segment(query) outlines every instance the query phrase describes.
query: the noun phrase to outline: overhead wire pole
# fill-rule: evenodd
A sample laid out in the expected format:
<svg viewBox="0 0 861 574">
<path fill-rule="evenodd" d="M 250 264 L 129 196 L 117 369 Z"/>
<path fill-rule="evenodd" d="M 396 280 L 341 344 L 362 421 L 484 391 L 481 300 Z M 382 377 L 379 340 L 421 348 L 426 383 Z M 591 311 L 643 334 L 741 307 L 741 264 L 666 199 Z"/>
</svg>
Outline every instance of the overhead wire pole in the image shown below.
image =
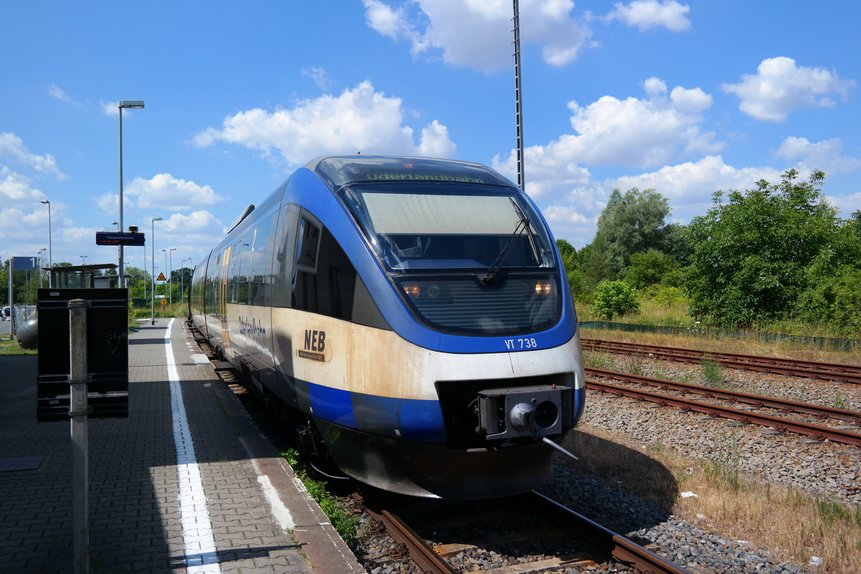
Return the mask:
<svg viewBox="0 0 861 574">
<path fill-rule="evenodd" d="M 520 36 L 519 4 L 518 0 L 513 0 L 513 7 L 514 15 L 513 19 L 515 74 L 516 125 L 516 131 L 518 184 L 520 188 L 525 190 L 524 165 L 524 151 L 523 132 L 522 109 L 521 68 Z"/>
</svg>

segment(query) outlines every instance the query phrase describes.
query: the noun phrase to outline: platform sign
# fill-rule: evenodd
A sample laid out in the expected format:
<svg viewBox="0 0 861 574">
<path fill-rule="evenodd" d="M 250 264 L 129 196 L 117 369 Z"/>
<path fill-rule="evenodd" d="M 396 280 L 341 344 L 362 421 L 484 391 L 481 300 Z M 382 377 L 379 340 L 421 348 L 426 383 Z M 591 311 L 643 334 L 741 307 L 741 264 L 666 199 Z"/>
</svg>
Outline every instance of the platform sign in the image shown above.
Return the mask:
<svg viewBox="0 0 861 574">
<path fill-rule="evenodd" d="M 38 258 L 34 257 L 19 257 L 17 256 L 12 258 L 13 263 L 11 268 L 15 271 L 30 271 L 38 269 Z"/>
<path fill-rule="evenodd" d="M 140 232 L 96 232 L 96 245 L 113 245 L 136 246 L 145 246 L 145 234 Z"/>
<path fill-rule="evenodd" d="M 90 302 L 87 314 L 87 351 L 88 405 L 90 418 L 124 418 L 128 416 L 128 289 L 66 289 L 49 288 L 38 290 L 38 322 L 37 421 L 69 420 L 70 355 L 68 302 L 73 299 L 85 299 Z"/>
</svg>

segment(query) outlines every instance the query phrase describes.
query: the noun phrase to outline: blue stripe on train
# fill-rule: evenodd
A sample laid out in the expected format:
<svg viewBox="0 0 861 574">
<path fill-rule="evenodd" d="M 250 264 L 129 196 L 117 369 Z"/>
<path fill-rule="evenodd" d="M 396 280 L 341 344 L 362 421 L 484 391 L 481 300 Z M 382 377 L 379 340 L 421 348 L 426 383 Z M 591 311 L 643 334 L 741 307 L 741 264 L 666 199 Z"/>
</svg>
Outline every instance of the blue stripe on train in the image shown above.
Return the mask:
<svg viewBox="0 0 861 574">
<path fill-rule="evenodd" d="M 352 428 L 372 434 L 418 442 L 445 442 L 446 434 L 440 406 L 438 400 L 420 400 L 389 398 L 351 392 L 308 383 L 308 391 L 314 416 L 348 428 Z"/>
<path fill-rule="evenodd" d="M 390 398 L 351 392 L 315 384 L 308 382 L 308 391 L 314 416 L 342 426 L 385 437 L 400 438 L 408 441 L 444 443 L 446 439 L 445 423 L 437 400 L 422 400 Z M 583 412 L 585 400 L 585 388 L 574 389 L 573 422 L 575 425 Z"/>
</svg>

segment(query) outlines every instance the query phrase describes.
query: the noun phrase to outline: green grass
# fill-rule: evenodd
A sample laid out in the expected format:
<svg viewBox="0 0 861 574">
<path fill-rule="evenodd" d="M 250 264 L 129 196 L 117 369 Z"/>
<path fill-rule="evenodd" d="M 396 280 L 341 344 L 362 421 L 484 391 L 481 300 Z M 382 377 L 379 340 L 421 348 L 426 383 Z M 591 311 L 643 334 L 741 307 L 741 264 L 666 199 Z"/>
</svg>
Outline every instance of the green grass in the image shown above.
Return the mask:
<svg viewBox="0 0 861 574">
<path fill-rule="evenodd" d="M 36 355 L 38 354 L 37 350 L 30 350 L 21 348 L 17 340 L 3 339 L 0 343 L 0 355 Z"/>
<path fill-rule="evenodd" d="M 294 449 L 290 449 L 280 454 L 294 470 L 298 478 L 302 481 L 309 493 L 319 505 L 328 518 L 330 522 L 344 541 L 350 544 L 355 537 L 358 525 L 358 518 L 341 508 L 338 504 L 338 499 L 328 492 L 326 482 L 317 480 L 310 477 L 298 452 Z"/>
</svg>

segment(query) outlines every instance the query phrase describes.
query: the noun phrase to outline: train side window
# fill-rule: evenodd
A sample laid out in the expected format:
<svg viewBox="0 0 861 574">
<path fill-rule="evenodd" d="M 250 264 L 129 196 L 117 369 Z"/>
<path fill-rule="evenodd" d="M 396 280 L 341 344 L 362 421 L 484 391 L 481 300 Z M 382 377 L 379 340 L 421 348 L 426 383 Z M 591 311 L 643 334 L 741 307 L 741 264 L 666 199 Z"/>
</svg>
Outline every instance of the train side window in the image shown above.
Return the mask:
<svg viewBox="0 0 861 574">
<path fill-rule="evenodd" d="M 294 268 L 298 270 L 316 273 L 317 259 L 321 236 L 320 227 L 310 220 L 303 216 L 299 221 Z"/>
<path fill-rule="evenodd" d="M 293 290 L 292 303 L 294 308 L 351 321 L 353 308 L 353 297 L 356 279 L 355 269 L 343 250 L 328 229 L 322 227 L 319 231 L 319 246 L 315 259 L 315 270 L 311 271 L 297 264 L 301 255 L 297 250 L 297 263 L 293 273 L 292 290 Z M 306 225 L 311 224 L 303 217 L 299 225 L 304 221 Z"/>
<path fill-rule="evenodd" d="M 251 260 L 251 269 L 249 273 L 249 283 L 250 289 L 249 298 L 251 305 L 267 305 L 266 291 L 273 283 L 271 274 L 272 260 L 273 222 L 277 212 L 273 212 L 265 217 L 254 231 L 253 248 Z"/>
</svg>

